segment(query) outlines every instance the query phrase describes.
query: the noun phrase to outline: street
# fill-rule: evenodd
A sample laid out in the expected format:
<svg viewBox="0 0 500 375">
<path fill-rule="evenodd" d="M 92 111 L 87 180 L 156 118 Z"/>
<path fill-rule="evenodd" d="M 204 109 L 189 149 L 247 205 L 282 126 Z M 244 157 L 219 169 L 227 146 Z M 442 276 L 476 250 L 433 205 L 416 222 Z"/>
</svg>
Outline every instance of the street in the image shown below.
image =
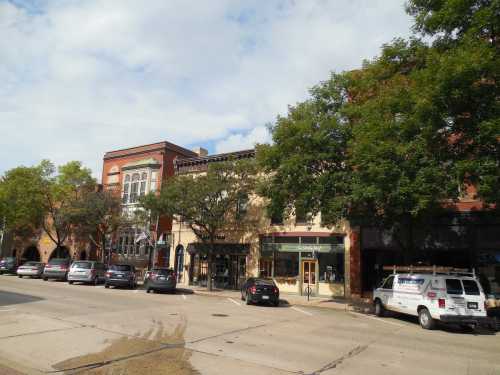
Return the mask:
<svg viewBox="0 0 500 375">
<path fill-rule="evenodd" d="M 182 289 L 176 294 L 148 294 L 143 290 L 106 289 L 102 286 L 72 285 L 62 282 L 23 279 L 0 275 L 0 374 L 142 374 L 313 374 L 317 375 L 342 374 L 500 374 L 500 335 L 481 331 L 473 333 L 447 328 L 430 331 L 422 330 L 414 319 L 393 317 L 383 318 L 332 309 L 282 305 L 277 308 L 262 306 L 246 306 L 241 300 L 183 293 Z"/>
</svg>

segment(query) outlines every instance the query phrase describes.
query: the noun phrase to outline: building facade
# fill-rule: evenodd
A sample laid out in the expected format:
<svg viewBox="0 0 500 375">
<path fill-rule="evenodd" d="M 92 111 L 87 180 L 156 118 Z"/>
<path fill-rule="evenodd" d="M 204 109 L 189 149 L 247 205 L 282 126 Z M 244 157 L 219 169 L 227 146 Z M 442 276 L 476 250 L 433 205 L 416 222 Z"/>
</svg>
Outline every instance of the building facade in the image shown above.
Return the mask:
<svg viewBox="0 0 500 375">
<path fill-rule="evenodd" d="M 179 158 L 197 157 L 197 153 L 165 141 L 152 144 L 106 152 L 103 159 L 103 166 L 102 177 L 103 189 L 115 192 L 121 196 L 123 215 L 131 215 L 137 210 L 140 197 L 160 190 L 163 183 L 174 174 L 174 159 Z M 170 244 L 171 220 L 161 216 L 156 222 L 151 222 L 141 226 L 136 225 L 121 229 L 114 237 L 109 239 L 109 246 L 112 250 L 112 261 L 134 264 L 139 269 L 144 269 L 152 264 L 160 266 L 169 266 Z M 149 237 L 139 241 L 136 241 L 141 235 Z M 155 243 L 154 248 L 150 243 Z"/>
<path fill-rule="evenodd" d="M 347 222 L 333 228 L 322 227 L 320 217 L 309 219 L 292 217 L 283 221 L 273 221 L 265 215 L 265 200 L 257 196 L 251 196 L 246 204 L 244 221 L 240 229 L 221 233 L 216 245 L 212 272 L 215 288 L 239 289 L 248 277 L 261 277 L 272 278 L 283 292 L 329 296 L 342 296 L 349 291 L 349 269 L 350 229 Z M 207 248 L 184 223 L 174 220 L 172 228 L 171 266 L 175 269 L 180 284 L 206 286 L 208 273 Z M 255 156 L 255 150 L 246 150 L 238 152 L 175 160 L 175 173 L 179 175 L 206 173 L 209 164 L 227 160 L 251 158 Z"/>
</svg>

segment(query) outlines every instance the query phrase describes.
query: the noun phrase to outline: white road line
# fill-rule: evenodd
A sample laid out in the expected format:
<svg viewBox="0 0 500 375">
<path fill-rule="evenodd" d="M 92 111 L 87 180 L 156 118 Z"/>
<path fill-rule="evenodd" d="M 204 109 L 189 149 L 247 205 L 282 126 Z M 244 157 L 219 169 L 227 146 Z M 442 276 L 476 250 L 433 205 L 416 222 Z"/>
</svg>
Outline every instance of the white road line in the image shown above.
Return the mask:
<svg viewBox="0 0 500 375">
<path fill-rule="evenodd" d="M 228 300 L 239 306 L 241 306 L 241 304 L 233 299 L 231 298 L 227 298 Z"/>
<path fill-rule="evenodd" d="M 183 294 L 181 295 L 184 300 L 188 299 L 187 298 L 185 294 Z"/>
<path fill-rule="evenodd" d="M 17 309 L 4 309 L 0 310 L 0 312 L 7 312 L 14 311 Z"/>
<path fill-rule="evenodd" d="M 290 308 L 296 311 L 300 312 L 306 315 L 313 316 L 313 314 L 309 312 L 303 310 L 293 306 Z"/>
<path fill-rule="evenodd" d="M 366 318 L 379 321 L 385 323 L 393 325 L 400 327 L 405 327 L 405 325 L 390 321 L 390 320 L 383 319 L 364 314 L 356 313 L 354 313 L 354 314 L 365 317 Z"/>
</svg>

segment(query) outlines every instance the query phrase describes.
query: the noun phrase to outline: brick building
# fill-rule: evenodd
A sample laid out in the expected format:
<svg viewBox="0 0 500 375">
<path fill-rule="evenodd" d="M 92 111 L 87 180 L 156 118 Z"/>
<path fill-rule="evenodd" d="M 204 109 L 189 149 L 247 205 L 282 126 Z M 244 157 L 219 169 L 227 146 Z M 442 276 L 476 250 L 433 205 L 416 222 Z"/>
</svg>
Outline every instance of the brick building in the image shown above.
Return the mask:
<svg viewBox="0 0 500 375">
<path fill-rule="evenodd" d="M 131 213 L 137 209 L 139 197 L 148 193 L 158 191 L 166 178 L 174 174 L 174 159 L 179 158 L 197 157 L 197 153 L 165 141 L 152 144 L 106 152 L 103 159 L 102 183 L 105 190 L 112 190 L 121 196 L 124 213 Z M 121 230 L 114 238 L 110 239 L 110 246 L 113 250 L 113 261 L 125 261 L 135 265 L 140 268 L 146 268 L 151 259 L 154 264 L 164 266 L 168 265 L 169 251 L 169 235 L 171 231 L 171 219 L 161 218 L 155 222 L 151 223 L 146 228 L 134 227 Z M 157 244 L 154 254 L 151 246 L 148 245 L 148 241 L 141 241 L 136 244 L 136 238 L 143 232 L 148 233 Z"/>
</svg>

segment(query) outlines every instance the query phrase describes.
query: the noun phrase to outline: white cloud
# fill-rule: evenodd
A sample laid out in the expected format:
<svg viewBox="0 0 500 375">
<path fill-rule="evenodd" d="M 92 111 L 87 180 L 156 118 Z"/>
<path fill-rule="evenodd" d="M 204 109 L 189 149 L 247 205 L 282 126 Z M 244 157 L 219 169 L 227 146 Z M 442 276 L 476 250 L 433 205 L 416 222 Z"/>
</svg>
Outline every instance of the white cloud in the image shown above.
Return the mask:
<svg viewBox="0 0 500 375">
<path fill-rule="evenodd" d="M 215 149 L 216 153 L 222 153 L 235 151 L 249 149 L 253 148 L 256 144 L 269 143 L 271 142 L 271 136 L 267 128 L 263 126 L 259 126 L 254 128 L 250 131 L 246 133 L 241 133 L 233 134 L 222 140 L 217 143 Z"/>
<path fill-rule="evenodd" d="M 45 157 L 59 163 L 80 159 L 99 175 L 104 151 L 168 139 L 183 146 L 210 145 L 217 152 L 252 147 L 254 142 L 269 141 L 264 125 L 287 111 L 287 105 L 304 99 L 310 87 L 329 76 L 331 70 L 339 71 L 358 67 L 363 59 L 377 55 L 381 44 L 409 32 L 410 19 L 404 14 L 404 2 L 399 0 L 287 1 L 244 1 L 148 0 L 147 4 L 134 0 L 107 0 L 27 2 L 22 6 L 0 0 L 0 143 L 0 172 L 20 164 L 32 164 Z"/>
</svg>

